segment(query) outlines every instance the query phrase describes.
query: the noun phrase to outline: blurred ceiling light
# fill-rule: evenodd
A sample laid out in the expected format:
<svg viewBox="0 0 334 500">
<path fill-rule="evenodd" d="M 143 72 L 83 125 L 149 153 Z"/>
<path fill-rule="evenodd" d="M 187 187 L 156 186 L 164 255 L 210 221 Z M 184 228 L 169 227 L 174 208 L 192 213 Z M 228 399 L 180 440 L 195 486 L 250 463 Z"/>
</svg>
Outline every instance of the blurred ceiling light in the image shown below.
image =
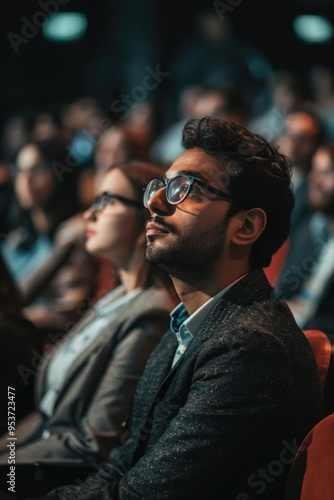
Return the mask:
<svg viewBox="0 0 334 500">
<path fill-rule="evenodd" d="M 293 26 L 294 30 L 297 35 L 303 42 L 312 43 L 325 43 L 331 39 L 333 34 L 333 28 L 331 22 L 326 18 L 321 16 L 313 15 L 302 15 L 295 18 L 293 22 Z"/>
<path fill-rule="evenodd" d="M 87 19 L 84 14 L 75 12 L 62 12 L 54 15 L 47 19 L 42 28 L 44 37 L 50 40 L 60 42 L 69 42 L 76 41 L 84 35 L 87 27 Z"/>
</svg>

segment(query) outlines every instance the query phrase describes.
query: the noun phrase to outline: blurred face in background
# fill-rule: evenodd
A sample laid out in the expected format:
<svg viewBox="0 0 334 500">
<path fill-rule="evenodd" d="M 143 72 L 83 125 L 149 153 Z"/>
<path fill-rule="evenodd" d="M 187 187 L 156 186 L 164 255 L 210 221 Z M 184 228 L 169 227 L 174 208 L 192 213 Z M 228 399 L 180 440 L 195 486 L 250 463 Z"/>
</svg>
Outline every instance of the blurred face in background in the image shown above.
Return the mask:
<svg viewBox="0 0 334 500">
<path fill-rule="evenodd" d="M 93 205 L 84 214 L 84 218 L 86 222 L 86 249 L 90 253 L 104 257 L 113 262 L 117 267 L 125 269 L 130 260 L 135 247 L 137 238 L 143 233 L 144 229 L 139 221 L 139 211 L 143 210 L 142 208 L 128 204 L 116 198 L 110 198 L 109 202 L 100 204 L 100 210 L 95 210 Z M 98 191 L 98 197 L 107 192 L 111 192 L 127 199 L 137 201 L 136 194 L 134 189 L 125 175 L 120 169 L 115 168 L 106 174 L 103 178 Z"/>
<path fill-rule="evenodd" d="M 281 142 L 280 143 L 281 147 L 280 148 L 281 152 L 289 157 L 294 165 L 299 166 L 309 166 L 312 157 L 318 145 L 319 125 L 314 118 L 306 113 L 301 112 L 288 116 L 286 123 L 286 130 Z"/>
<path fill-rule="evenodd" d="M 23 209 L 31 209 L 37 207 L 43 208 L 48 203 L 52 196 L 56 186 L 57 179 L 55 174 L 35 145 L 26 145 L 20 152 L 17 158 L 17 173 L 15 181 L 15 189 L 19 204 Z"/>
<path fill-rule="evenodd" d="M 99 170 L 104 173 L 106 170 L 114 164 L 126 161 L 129 157 L 129 146 L 125 134 L 122 130 L 115 128 L 109 128 L 103 135 L 97 146 L 95 154 L 95 162 L 97 170 Z"/>
<path fill-rule="evenodd" d="M 312 169 L 309 176 L 309 200 L 312 207 L 315 211 L 321 211 L 333 216 L 334 214 L 334 162 L 329 152 L 326 148 L 320 148 L 314 156 L 312 164 Z"/>
</svg>

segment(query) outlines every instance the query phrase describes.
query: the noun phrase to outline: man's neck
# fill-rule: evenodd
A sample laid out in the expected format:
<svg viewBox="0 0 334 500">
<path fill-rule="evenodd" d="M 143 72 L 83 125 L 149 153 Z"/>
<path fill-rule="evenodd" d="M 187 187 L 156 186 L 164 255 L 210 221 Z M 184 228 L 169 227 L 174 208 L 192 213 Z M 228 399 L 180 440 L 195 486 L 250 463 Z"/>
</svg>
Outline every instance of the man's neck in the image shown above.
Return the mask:
<svg viewBox="0 0 334 500">
<path fill-rule="evenodd" d="M 250 269 L 246 267 L 235 272 L 223 273 L 211 274 L 210 277 L 202 280 L 198 280 L 191 282 L 190 281 L 186 282 L 174 277 L 172 279 L 175 289 L 181 301 L 190 315 L 194 313 L 198 309 L 207 301 L 232 283 L 248 273 Z"/>
</svg>

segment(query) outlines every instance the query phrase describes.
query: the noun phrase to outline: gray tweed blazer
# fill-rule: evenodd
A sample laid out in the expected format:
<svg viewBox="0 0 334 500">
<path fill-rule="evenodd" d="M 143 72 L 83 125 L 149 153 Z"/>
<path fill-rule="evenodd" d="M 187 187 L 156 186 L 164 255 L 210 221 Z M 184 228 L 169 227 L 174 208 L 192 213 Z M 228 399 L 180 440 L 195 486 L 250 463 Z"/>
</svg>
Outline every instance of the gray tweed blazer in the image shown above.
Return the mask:
<svg viewBox="0 0 334 500">
<path fill-rule="evenodd" d="M 195 499 L 222 500 L 260 498 L 268 500 L 282 498 L 287 473 L 298 444 L 310 429 L 322 416 L 322 391 L 314 358 L 307 340 L 296 324 L 286 304 L 274 298 L 273 291 L 261 270 L 254 270 L 230 289 L 213 310 L 183 356 L 174 367 L 170 369 L 177 342 L 171 333 L 165 335 L 151 356 L 136 391 L 131 439 L 121 447 L 114 449 L 99 472 L 91 476 L 81 486 L 65 486 L 51 492 L 43 498 L 74 499 L 175 500 Z"/>
</svg>

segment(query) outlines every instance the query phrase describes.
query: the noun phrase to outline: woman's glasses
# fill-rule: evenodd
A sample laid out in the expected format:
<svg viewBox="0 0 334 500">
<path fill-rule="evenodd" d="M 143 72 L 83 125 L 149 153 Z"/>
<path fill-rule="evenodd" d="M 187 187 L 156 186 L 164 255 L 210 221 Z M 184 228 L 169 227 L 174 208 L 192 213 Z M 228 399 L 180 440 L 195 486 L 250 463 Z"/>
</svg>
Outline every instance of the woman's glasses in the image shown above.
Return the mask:
<svg viewBox="0 0 334 500">
<path fill-rule="evenodd" d="M 194 184 L 197 184 L 204 188 L 208 191 L 229 202 L 239 205 L 231 196 L 190 175 L 178 175 L 170 179 L 156 177 L 150 180 L 144 189 L 144 197 L 143 202 L 145 207 L 148 208 L 151 199 L 154 194 L 162 188 L 166 188 L 166 198 L 168 202 L 173 205 L 179 204 L 186 200 Z"/>
<path fill-rule="evenodd" d="M 100 212 L 109 204 L 112 199 L 115 199 L 126 205 L 128 205 L 143 208 L 143 206 L 142 202 L 135 200 L 129 199 L 120 195 L 115 194 L 110 191 L 106 191 L 96 197 L 92 205 L 94 211 L 96 212 Z"/>
</svg>

